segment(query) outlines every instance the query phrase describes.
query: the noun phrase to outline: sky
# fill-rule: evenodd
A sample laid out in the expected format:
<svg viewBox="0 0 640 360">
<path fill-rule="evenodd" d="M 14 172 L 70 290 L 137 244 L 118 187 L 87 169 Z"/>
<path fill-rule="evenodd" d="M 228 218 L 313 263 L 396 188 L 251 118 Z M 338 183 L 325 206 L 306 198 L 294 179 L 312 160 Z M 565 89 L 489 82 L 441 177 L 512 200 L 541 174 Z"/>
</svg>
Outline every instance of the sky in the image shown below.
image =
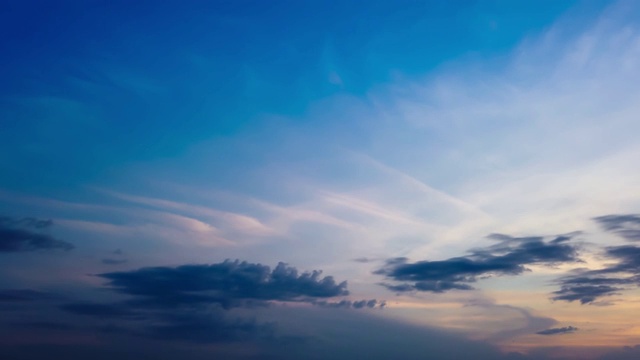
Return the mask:
<svg viewBox="0 0 640 360">
<path fill-rule="evenodd" d="M 640 3 L 633 1 L 396 1 L 308 0 L 240 1 L 4 0 L 0 6 L 0 358 L 20 360 L 55 358 L 186 359 L 583 359 L 620 360 L 640 358 L 640 148 Z"/>
</svg>

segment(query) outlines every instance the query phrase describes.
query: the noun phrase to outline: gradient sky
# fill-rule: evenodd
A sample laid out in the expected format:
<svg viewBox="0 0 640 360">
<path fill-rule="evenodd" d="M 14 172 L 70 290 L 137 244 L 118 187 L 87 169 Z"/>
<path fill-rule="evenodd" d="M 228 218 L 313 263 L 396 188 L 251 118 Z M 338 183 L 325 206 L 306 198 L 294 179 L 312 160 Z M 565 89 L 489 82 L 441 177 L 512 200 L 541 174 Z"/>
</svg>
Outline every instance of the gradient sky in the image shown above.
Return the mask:
<svg viewBox="0 0 640 360">
<path fill-rule="evenodd" d="M 640 359 L 640 94 L 640 4 L 634 1 L 238 1 L 4 0 L 0 2 L 0 358 L 22 360 L 47 358 L 140 359 L 607 359 Z"/>
</svg>

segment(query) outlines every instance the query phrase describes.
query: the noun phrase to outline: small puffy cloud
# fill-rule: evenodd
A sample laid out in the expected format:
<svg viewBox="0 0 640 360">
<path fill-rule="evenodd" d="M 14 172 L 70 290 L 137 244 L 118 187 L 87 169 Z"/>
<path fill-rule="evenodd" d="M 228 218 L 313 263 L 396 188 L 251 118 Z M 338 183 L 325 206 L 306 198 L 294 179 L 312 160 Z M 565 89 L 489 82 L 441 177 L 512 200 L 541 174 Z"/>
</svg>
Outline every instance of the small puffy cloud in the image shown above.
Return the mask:
<svg viewBox="0 0 640 360">
<path fill-rule="evenodd" d="M 489 247 L 470 250 L 469 255 L 436 261 L 421 261 L 414 263 L 409 263 L 406 258 L 389 259 L 384 267 L 374 273 L 384 275 L 389 279 L 402 282 L 398 284 L 380 284 L 395 292 L 416 291 L 422 291 L 440 293 L 452 290 L 470 290 L 474 288 L 469 284 L 475 282 L 478 278 L 495 275 L 517 275 L 527 270 L 526 265 L 552 265 L 565 262 L 573 262 L 578 260 L 575 245 L 568 243 L 575 234 L 557 236 L 548 240 L 543 237 L 515 237 L 499 234 L 493 234 L 488 237 L 499 242 Z"/>
<path fill-rule="evenodd" d="M 53 223 L 51 220 L 41 220 L 33 218 L 27 218 L 15 219 L 7 217 L 0 217 L 0 252 L 17 252 L 60 249 L 63 250 L 71 250 L 75 246 L 65 241 L 59 240 L 46 233 L 40 232 L 44 229 L 51 227 Z"/>
<path fill-rule="evenodd" d="M 578 328 L 571 326 L 566 326 L 568 327 L 552 328 L 548 329 L 537 332 L 536 333 L 536 334 L 541 335 L 555 335 L 572 333 L 578 330 Z"/>
</svg>

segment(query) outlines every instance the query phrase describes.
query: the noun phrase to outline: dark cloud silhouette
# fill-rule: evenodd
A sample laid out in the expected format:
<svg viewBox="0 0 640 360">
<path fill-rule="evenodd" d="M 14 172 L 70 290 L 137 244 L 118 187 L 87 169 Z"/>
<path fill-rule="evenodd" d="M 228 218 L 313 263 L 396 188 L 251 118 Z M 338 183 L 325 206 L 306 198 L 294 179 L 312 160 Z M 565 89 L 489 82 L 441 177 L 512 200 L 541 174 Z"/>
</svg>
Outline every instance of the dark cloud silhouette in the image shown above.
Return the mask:
<svg viewBox="0 0 640 360">
<path fill-rule="evenodd" d="M 614 215 L 607 215 L 594 218 L 595 221 L 606 231 L 612 232 L 630 241 L 640 241 L 640 215 L 636 214 Z"/>
<path fill-rule="evenodd" d="M 578 328 L 571 326 L 566 326 L 568 327 L 552 328 L 541 331 L 535 333 L 541 335 L 555 335 L 572 333 L 578 330 Z"/>
<path fill-rule="evenodd" d="M 546 241 L 543 237 L 515 237 L 499 234 L 493 234 L 488 237 L 499 242 L 489 247 L 471 250 L 467 256 L 450 258 L 446 260 L 432 261 L 421 261 L 414 263 L 409 263 L 406 258 L 396 258 L 388 260 L 385 267 L 375 272 L 393 280 L 401 282 L 400 284 L 380 283 L 390 290 L 395 292 L 416 291 L 424 291 L 440 293 L 452 290 L 469 290 L 474 288 L 469 284 L 474 282 L 481 277 L 496 275 L 517 275 L 527 270 L 526 265 L 552 265 L 560 263 L 578 261 L 576 247 L 568 242 L 576 233 L 566 235 L 562 235 Z"/>
<path fill-rule="evenodd" d="M 4 217 L 0 217 L 0 226 L 5 227 L 24 227 L 29 228 L 42 229 L 50 227 L 53 225 L 53 221 L 49 219 L 45 220 L 29 217 L 25 218 L 15 219 L 10 217 L 6 217 L 2 216 Z"/>
<path fill-rule="evenodd" d="M 553 292 L 554 296 L 551 298 L 554 300 L 562 300 L 570 302 L 576 301 L 580 301 L 581 304 L 593 303 L 597 299 L 604 296 L 609 296 L 617 294 L 621 289 L 621 288 L 605 285 L 577 285 L 570 281 L 565 281 L 560 290 Z"/>
<path fill-rule="evenodd" d="M 241 305 L 247 301 L 267 301 L 271 300 L 288 301 L 303 301 L 315 298 L 326 298 L 348 294 L 346 282 L 338 283 L 330 276 L 321 277 L 321 271 L 306 272 L 301 274 L 293 267 L 280 263 L 272 270 L 266 265 L 228 260 L 221 263 L 208 265 L 186 265 L 175 267 L 160 267 L 144 268 L 132 271 L 104 273 L 97 275 L 109 280 L 108 285 L 120 292 L 138 297 L 138 301 L 151 306 L 174 306 L 186 304 L 217 303 L 227 308 Z"/>
<path fill-rule="evenodd" d="M 7 217 L 2 217 L 0 220 L 0 252 L 17 252 L 54 249 L 69 250 L 73 249 L 73 245 L 69 243 L 55 238 L 48 234 L 40 232 L 41 230 L 53 226 L 52 220 L 42 220 L 31 218 L 14 219 Z"/>
<path fill-rule="evenodd" d="M 101 259 L 101 263 L 107 265 L 120 265 L 128 262 L 124 255 L 125 255 L 123 251 L 121 249 L 117 249 L 111 253 L 112 256 L 105 258 Z"/>
<path fill-rule="evenodd" d="M 365 300 L 361 300 L 353 301 L 344 299 L 344 300 L 333 302 L 322 300 L 317 300 L 312 302 L 312 304 L 323 307 L 334 308 L 352 308 L 356 309 L 369 308 L 383 308 L 387 305 L 385 301 L 379 301 L 376 299 Z"/>
<path fill-rule="evenodd" d="M 628 245 L 626 246 L 606 247 L 604 255 L 615 261 L 602 269 L 594 270 L 583 270 L 571 275 L 562 277 L 556 282 L 561 286 L 560 290 L 553 292 L 552 300 L 561 300 L 570 302 L 578 301 L 582 304 L 592 304 L 598 299 L 603 297 L 617 294 L 631 286 L 636 286 L 640 285 L 640 247 Z"/>
</svg>

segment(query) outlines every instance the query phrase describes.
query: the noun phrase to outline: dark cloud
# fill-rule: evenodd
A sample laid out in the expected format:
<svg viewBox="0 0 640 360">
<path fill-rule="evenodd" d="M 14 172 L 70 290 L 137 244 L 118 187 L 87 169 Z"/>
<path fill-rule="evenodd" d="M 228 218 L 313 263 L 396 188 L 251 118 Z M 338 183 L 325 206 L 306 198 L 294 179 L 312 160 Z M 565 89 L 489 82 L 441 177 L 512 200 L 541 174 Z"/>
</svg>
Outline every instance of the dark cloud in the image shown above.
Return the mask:
<svg viewBox="0 0 640 360">
<path fill-rule="evenodd" d="M 526 265 L 552 265 L 567 262 L 578 261 L 576 247 L 568 242 L 578 233 L 562 235 L 546 241 L 543 237 L 522 237 L 518 238 L 500 234 L 493 234 L 488 237 L 499 242 L 489 247 L 470 250 L 467 256 L 450 258 L 446 260 L 432 261 L 421 261 L 414 263 L 409 263 L 406 258 L 399 258 L 389 259 L 383 268 L 375 272 L 402 283 L 398 284 L 380 284 L 395 292 L 416 291 L 424 291 L 440 293 L 452 290 L 469 290 L 474 288 L 469 284 L 481 277 L 497 275 L 517 275 L 527 270 Z"/>
<path fill-rule="evenodd" d="M 344 300 L 334 302 L 322 300 L 317 300 L 312 302 L 312 304 L 323 307 L 334 308 L 352 308 L 356 309 L 369 308 L 383 308 L 387 305 L 385 301 L 378 301 L 377 299 L 363 300 L 353 301 L 344 299 Z"/>
<path fill-rule="evenodd" d="M 163 306 L 172 306 L 203 303 L 217 303 L 225 307 L 239 306 L 246 301 L 267 301 L 271 300 L 288 301 L 302 301 L 315 298 L 326 298 L 348 294 L 346 282 L 338 283 L 330 276 L 321 277 L 321 271 L 305 272 L 301 274 L 293 267 L 280 263 L 272 270 L 266 265 L 228 260 L 221 263 L 208 265 L 186 265 L 175 267 L 160 267 L 144 268 L 132 271 L 104 273 L 97 275 L 109 280 L 108 285 L 122 293 L 137 296 L 139 301 L 148 305 Z"/>
<path fill-rule="evenodd" d="M 567 326 L 569 327 L 552 328 L 536 332 L 536 334 L 541 335 L 556 335 L 563 334 L 572 333 L 578 330 L 578 328 L 571 326 Z"/>
<path fill-rule="evenodd" d="M 560 290 L 553 292 L 552 300 L 561 300 L 571 302 L 576 301 L 580 301 L 581 304 L 586 304 L 594 302 L 597 299 L 604 296 L 609 296 L 617 294 L 621 289 L 621 288 L 605 285 L 576 285 L 570 280 L 566 280 Z"/>
<path fill-rule="evenodd" d="M 115 249 L 117 250 L 111 252 L 111 256 L 102 259 L 100 263 L 107 265 L 120 265 L 128 262 L 129 261 L 125 258 L 124 253 L 121 249 Z"/>
<path fill-rule="evenodd" d="M 268 305 L 270 301 L 300 301 L 313 303 L 321 299 L 348 294 L 346 282 L 338 283 L 330 276 L 322 277 L 320 271 L 298 273 L 297 269 L 280 262 L 273 270 L 265 265 L 228 260 L 221 263 L 206 265 L 186 265 L 175 267 L 163 267 L 143 268 L 131 271 L 113 272 L 96 275 L 108 280 L 107 285 L 113 290 L 133 297 L 113 304 L 83 303 L 64 304 L 59 308 L 65 312 L 92 317 L 98 320 L 120 322 L 118 327 L 111 323 L 98 325 L 101 329 L 107 327 L 113 333 L 124 334 L 162 340 L 197 343 L 209 343 L 243 341 L 273 336 L 274 324 L 258 322 L 245 316 L 232 317 L 234 313 Z M 324 301 L 316 305 L 362 308 L 381 307 L 385 304 L 373 300 L 348 301 L 333 303 Z"/>
<path fill-rule="evenodd" d="M 605 230 L 616 234 L 630 241 L 640 241 L 640 215 L 636 214 L 617 215 L 607 215 L 594 218 L 595 221 Z"/>
<path fill-rule="evenodd" d="M 29 217 L 25 218 L 15 219 L 10 217 L 6 217 L 2 216 L 4 217 L 0 217 L 0 227 L 24 227 L 29 228 L 42 229 L 50 227 L 53 225 L 53 221 L 49 219 L 45 220 Z"/>
<path fill-rule="evenodd" d="M 604 256 L 616 261 L 601 269 L 595 270 L 585 270 L 579 271 L 575 274 L 559 278 L 557 282 L 561 288 L 553 293 L 552 299 L 571 302 L 578 301 L 582 304 L 594 304 L 596 300 L 603 297 L 615 295 L 627 289 L 631 286 L 640 286 L 640 247 L 632 246 L 628 246 L 606 247 Z"/>
<path fill-rule="evenodd" d="M 14 219 L 7 217 L 2 217 L 0 220 L 0 252 L 15 252 L 56 249 L 67 250 L 73 249 L 73 245 L 67 242 L 56 239 L 48 234 L 41 232 L 41 230 L 51 227 L 53 223 L 51 220 L 42 220 L 31 218 Z"/>
</svg>

